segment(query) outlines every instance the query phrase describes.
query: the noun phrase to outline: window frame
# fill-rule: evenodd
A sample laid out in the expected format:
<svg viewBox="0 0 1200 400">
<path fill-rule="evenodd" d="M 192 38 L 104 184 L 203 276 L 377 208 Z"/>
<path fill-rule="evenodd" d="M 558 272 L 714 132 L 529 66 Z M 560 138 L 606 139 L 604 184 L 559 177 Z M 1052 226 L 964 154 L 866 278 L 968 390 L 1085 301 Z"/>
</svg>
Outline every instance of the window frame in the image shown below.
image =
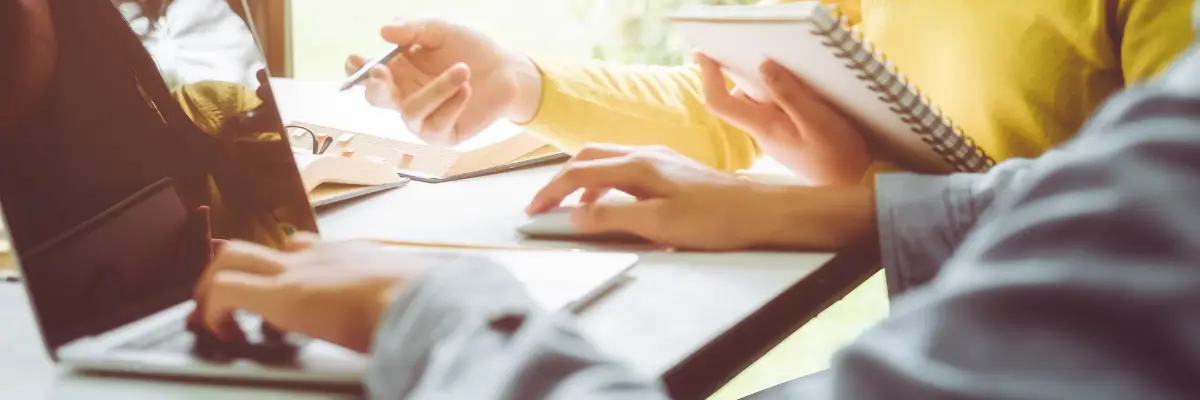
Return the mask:
<svg viewBox="0 0 1200 400">
<path fill-rule="evenodd" d="M 253 18 L 249 21 L 255 29 L 271 75 L 275 77 L 291 77 L 293 73 L 292 59 L 291 20 L 290 0 L 244 0 L 250 8 L 250 14 Z M 246 11 L 241 0 L 227 0 L 230 5 L 242 18 L 246 20 Z"/>
</svg>

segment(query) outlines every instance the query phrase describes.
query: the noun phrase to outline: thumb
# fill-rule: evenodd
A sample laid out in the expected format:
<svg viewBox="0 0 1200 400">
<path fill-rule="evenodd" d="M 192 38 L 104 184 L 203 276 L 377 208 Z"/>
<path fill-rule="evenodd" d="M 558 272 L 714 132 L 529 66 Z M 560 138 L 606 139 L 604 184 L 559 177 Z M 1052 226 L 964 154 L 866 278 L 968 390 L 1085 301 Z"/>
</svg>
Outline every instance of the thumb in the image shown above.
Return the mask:
<svg viewBox="0 0 1200 400">
<path fill-rule="evenodd" d="M 381 30 L 381 36 L 385 41 L 402 46 L 419 46 L 426 49 L 436 49 L 442 47 L 452 27 L 447 22 L 434 19 L 422 19 L 420 20 L 400 20 L 384 26 Z"/>
<path fill-rule="evenodd" d="M 582 204 L 573 210 L 570 217 L 572 225 L 583 233 L 595 234 L 600 233 L 630 233 L 646 238 L 659 237 L 662 229 L 659 212 L 663 199 L 651 199 L 634 202 L 598 203 Z"/>
<path fill-rule="evenodd" d="M 734 126 L 745 131 L 764 131 L 763 123 L 771 119 L 767 108 L 761 107 L 743 96 L 735 96 L 731 94 L 727 86 L 727 81 L 720 65 L 715 61 L 700 53 L 695 53 L 694 58 L 700 69 L 702 88 L 706 105 L 710 112 Z"/>
</svg>

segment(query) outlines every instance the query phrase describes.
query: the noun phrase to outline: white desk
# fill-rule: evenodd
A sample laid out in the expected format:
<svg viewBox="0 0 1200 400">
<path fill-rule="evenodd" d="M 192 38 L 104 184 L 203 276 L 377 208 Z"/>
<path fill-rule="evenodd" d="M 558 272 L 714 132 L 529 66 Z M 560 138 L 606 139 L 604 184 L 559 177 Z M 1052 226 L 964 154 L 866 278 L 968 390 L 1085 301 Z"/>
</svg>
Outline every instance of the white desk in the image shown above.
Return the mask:
<svg viewBox="0 0 1200 400">
<path fill-rule="evenodd" d="M 721 335 L 785 293 L 835 258 L 830 254 L 746 253 L 718 254 L 646 253 L 631 274 L 633 279 L 586 310 L 581 317 L 582 326 L 601 348 L 615 355 L 646 374 L 663 375 Z M 525 218 L 522 210 L 531 196 L 558 168 L 546 167 L 463 181 L 438 184 L 419 183 L 320 212 L 322 236 L 333 239 L 364 237 L 414 241 L 444 241 L 480 244 L 504 244 L 571 245 L 562 243 L 523 241 L 513 230 Z M 0 282 L 0 394 L 1 399 L 77 398 L 152 399 L 281 398 L 296 399 L 337 397 L 328 394 L 119 378 L 85 376 L 55 368 L 45 355 L 19 285 Z M 750 347 L 766 349 L 774 343 L 760 343 Z"/>
</svg>

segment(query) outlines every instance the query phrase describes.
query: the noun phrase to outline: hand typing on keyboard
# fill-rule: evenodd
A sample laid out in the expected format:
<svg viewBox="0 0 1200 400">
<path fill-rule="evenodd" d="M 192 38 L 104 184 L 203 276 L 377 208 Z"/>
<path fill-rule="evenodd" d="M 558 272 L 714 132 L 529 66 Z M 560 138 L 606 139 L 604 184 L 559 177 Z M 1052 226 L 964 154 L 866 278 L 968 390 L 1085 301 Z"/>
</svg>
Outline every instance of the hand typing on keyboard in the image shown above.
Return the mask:
<svg viewBox="0 0 1200 400">
<path fill-rule="evenodd" d="M 360 241 L 342 242 L 324 242 L 314 235 L 297 233 L 284 249 L 273 249 L 247 242 L 222 242 L 217 245 L 216 256 L 203 273 L 195 291 L 196 309 L 190 317 L 203 331 L 213 333 L 206 340 L 217 338 L 198 348 L 213 349 L 218 355 L 241 354 L 268 358 L 287 351 L 275 344 L 291 342 L 287 338 L 295 333 L 362 353 L 370 352 L 377 325 L 384 312 L 403 291 L 406 283 L 418 278 L 427 269 L 461 257 L 452 253 L 438 254 L 417 254 L 402 252 L 377 243 Z M 240 312 L 253 313 L 288 335 L 277 335 L 268 329 L 258 342 L 251 337 L 261 331 L 258 326 L 248 328 L 237 320 Z"/>
<path fill-rule="evenodd" d="M 284 333 L 265 322 L 260 323 L 260 334 L 255 337 L 248 337 L 243 341 L 226 341 L 221 339 L 200 324 L 189 320 L 188 329 L 194 336 L 193 354 L 203 359 L 218 362 L 227 362 L 239 359 L 245 359 L 267 364 L 286 364 L 295 361 L 301 342 L 293 336 Z"/>
<path fill-rule="evenodd" d="M 247 359 L 269 364 L 284 364 L 293 362 L 296 358 L 301 340 L 286 334 L 272 325 L 256 317 L 242 313 L 234 316 L 228 323 L 236 325 L 243 334 L 233 340 L 223 340 L 205 326 L 199 315 L 194 313 L 187 318 L 186 331 L 179 340 L 164 340 L 159 342 L 180 345 L 190 344 L 191 352 L 198 357 L 211 361 L 226 362 L 238 359 Z M 205 264 L 211 263 L 216 255 L 228 242 L 224 240 L 212 238 L 209 219 L 209 209 L 201 206 L 196 212 L 197 229 L 201 232 L 208 246 L 204 251 L 206 257 Z M 252 335 L 256 330 L 259 335 Z"/>
</svg>

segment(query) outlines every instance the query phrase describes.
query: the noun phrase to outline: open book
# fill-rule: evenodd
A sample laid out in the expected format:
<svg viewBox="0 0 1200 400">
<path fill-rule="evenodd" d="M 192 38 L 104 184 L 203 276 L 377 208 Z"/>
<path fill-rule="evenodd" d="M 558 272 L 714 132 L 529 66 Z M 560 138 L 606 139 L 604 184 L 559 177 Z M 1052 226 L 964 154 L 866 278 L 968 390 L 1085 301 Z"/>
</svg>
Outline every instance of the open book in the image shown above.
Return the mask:
<svg viewBox="0 0 1200 400">
<path fill-rule="evenodd" d="M 365 156 L 322 155 L 301 153 L 294 153 L 303 185 L 313 206 L 319 207 L 405 185 L 409 180 L 402 177 L 389 166 Z"/>
<path fill-rule="evenodd" d="M 671 18 L 675 26 L 699 50 L 722 65 L 726 76 L 754 100 L 765 101 L 770 98 L 760 77 L 759 66 L 769 58 L 783 65 L 869 129 L 864 133 L 869 144 L 886 159 L 918 172 L 984 171 L 995 164 L 992 159 L 933 105 L 866 39 L 841 16 L 835 7 L 813 1 L 774 5 L 724 6 L 686 6 L 676 11 Z"/>
<path fill-rule="evenodd" d="M 568 157 L 551 145 L 507 121 L 502 121 L 469 140 L 451 148 L 429 145 L 407 129 L 399 113 L 371 106 L 366 100 L 362 86 L 358 86 L 344 92 L 337 91 L 339 82 L 315 80 L 311 81 L 273 78 L 271 84 L 283 121 L 286 125 L 306 128 L 316 134 L 333 138 L 333 144 L 326 150 L 326 154 L 339 154 L 350 152 L 393 166 L 397 173 L 420 181 L 439 182 L 501 172 L 530 165 L 563 160 Z M 289 129 L 290 134 L 307 135 L 303 130 Z"/>
</svg>

